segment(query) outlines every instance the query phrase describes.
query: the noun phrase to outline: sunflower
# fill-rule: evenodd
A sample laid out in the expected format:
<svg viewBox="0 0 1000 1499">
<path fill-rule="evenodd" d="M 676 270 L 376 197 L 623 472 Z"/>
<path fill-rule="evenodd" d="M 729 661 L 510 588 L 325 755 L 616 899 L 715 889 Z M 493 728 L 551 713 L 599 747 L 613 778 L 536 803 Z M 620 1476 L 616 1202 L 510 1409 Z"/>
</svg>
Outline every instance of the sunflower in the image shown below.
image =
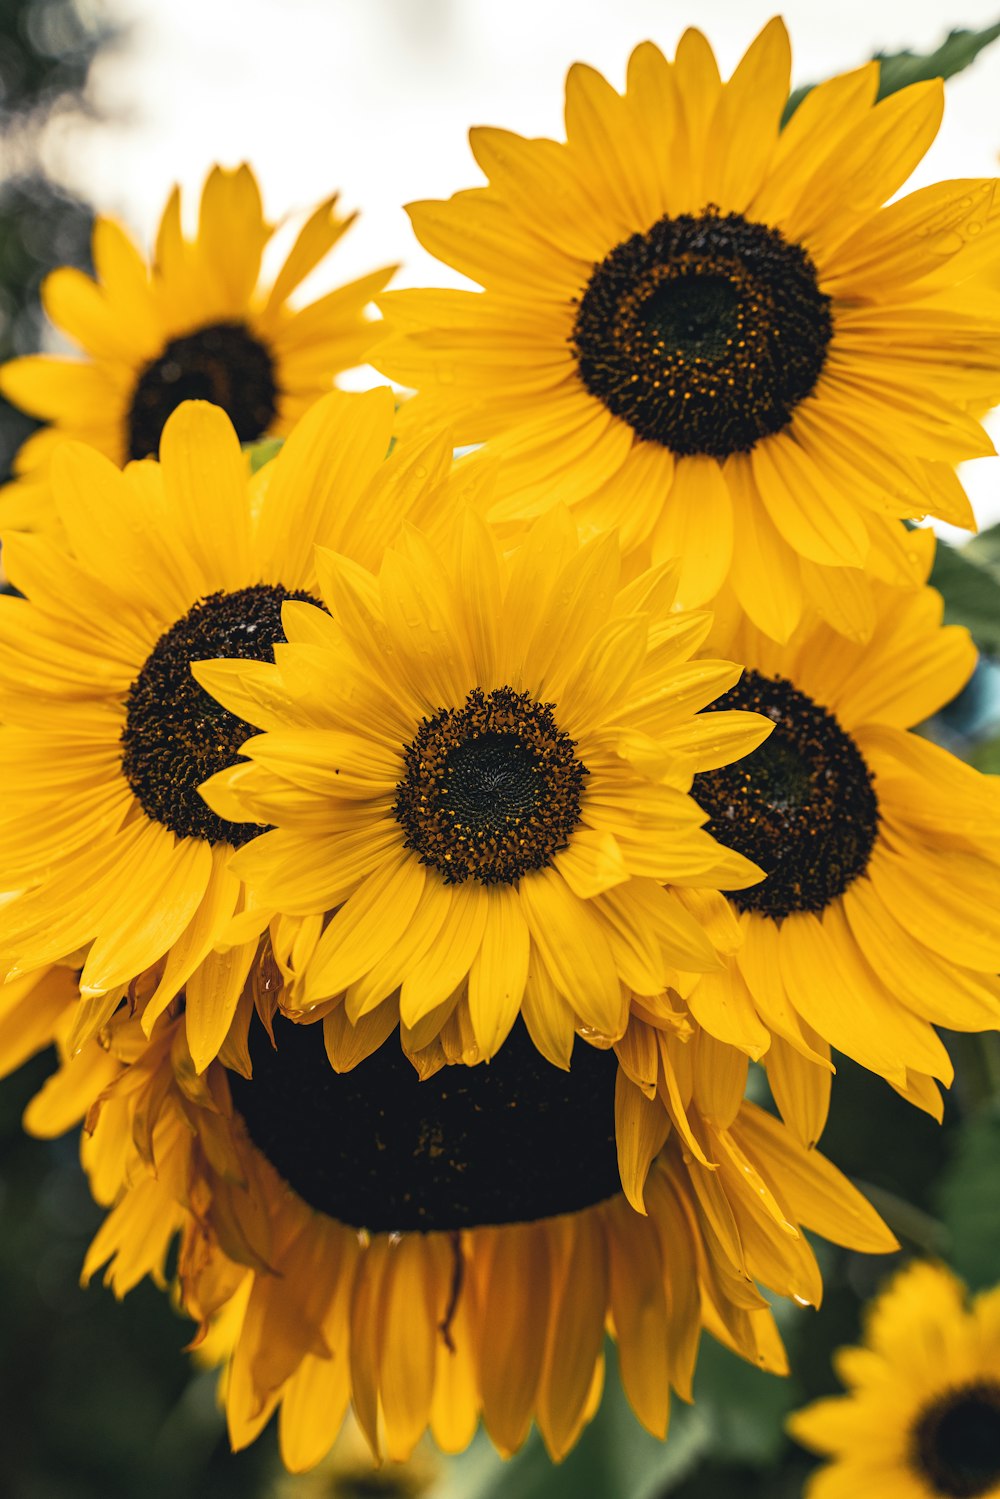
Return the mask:
<svg viewBox="0 0 1000 1499">
<path fill-rule="evenodd" d="M 408 209 L 423 246 L 485 290 L 403 290 L 379 300 L 391 330 L 376 358 L 383 373 L 418 390 L 412 419 L 446 412 L 461 443 L 482 444 L 506 457 L 490 519 L 510 526 L 564 501 L 587 531 L 620 526 L 627 548 L 681 558 L 680 602 L 690 608 L 711 599 L 728 576 L 752 621 L 780 641 L 790 637 L 806 597 L 827 600 L 839 625 L 861 638 L 871 623 L 864 568 L 900 584 L 912 574 L 901 518 L 930 513 L 965 527 L 973 518 L 953 464 L 994 450 L 970 408 L 983 411 L 1000 397 L 1000 308 L 988 282 L 997 252 L 993 179 L 946 182 L 890 203 L 937 133 L 944 99 L 941 80 L 919 83 L 877 102 L 877 62 L 814 88 L 782 129 L 791 56 L 784 25 L 776 19 L 764 29 L 726 85 L 702 34 L 686 31 L 671 65 L 650 42 L 633 52 L 623 97 L 588 66 L 574 65 L 566 85 L 566 144 L 483 127 L 471 132 L 472 149 L 489 185 Z"/>
<path fill-rule="evenodd" d="M 522 1008 L 530 1034 L 548 1059 L 565 1066 L 577 1027 L 609 1044 L 625 1032 L 630 989 L 655 1001 L 676 966 L 697 971 L 720 966 L 701 913 L 714 888 L 742 887 L 760 878 L 757 866 L 704 834 L 705 816 L 687 794 L 695 770 L 723 765 L 759 744 L 772 725 L 758 715 L 696 713 L 738 680 L 741 668 L 727 661 L 689 659 L 709 628 L 710 615 L 673 613 L 673 568 L 659 565 L 621 587 L 618 542 L 612 535 L 581 545 L 567 511 L 552 510 L 509 558 L 471 508 L 441 546 L 411 526 L 373 574 L 342 555 L 318 548 L 319 606 L 285 611 L 286 640 L 270 665 L 238 661 L 195 665 L 196 679 L 233 713 L 267 731 L 241 746 L 248 760 L 209 779 L 200 789 L 215 816 L 256 821 L 272 829 L 240 849 L 231 866 L 266 911 L 304 919 L 292 953 L 275 953 L 285 973 L 287 1008 L 337 1025 L 336 1009 L 389 1031 L 392 999 L 415 1046 L 431 1041 L 451 1019 L 487 1059 L 497 1051 Z"/>
<path fill-rule="evenodd" d="M 935 589 L 897 590 L 875 585 L 876 624 L 867 646 L 850 641 L 816 616 L 803 622 L 788 645 L 778 645 L 737 612 L 719 623 L 713 645 L 732 651 L 748 665 L 741 681 L 713 706 L 764 713 L 776 723 L 771 737 L 746 761 L 697 776 L 693 793 L 710 818 L 708 831 L 767 870 L 766 881 L 728 897 L 744 937 L 722 974 L 692 975 L 685 992 L 694 1017 L 714 1036 L 759 1056 L 766 1050 L 774 1091 L 801 1132 L 814 1141 L 825 1117 L 830 1045 L 887 1079 L 903 1095 L 940 1118 L 941 1100 L 934 1080 L 951 1081 L 951 1062 L 933 1027 L 972 1031 L 1000 1026 L 1000 924 L 996 896 L 1000 849 L 1000 781 L 978 772 L 911 730 L 953 698 L 972 673 L 977 654 L 965 629 L 941 624 L 943 603 Z M 915 532 L 911 543 L 929 570 L 934 537 Z"/>
<path fill-rule="evenodd" d="M 687 1399 L 702 1327 L 766 1369 L 785 1371 L 782 1346 L 757 1280 L 806 1302 L 820 1298 L 820 1274 L 799 1222 L 863 1251 L 884 1252 L 895 1244 L 870 1207 L 828 1161 L 798 1145 L 776 1119 L 744 1103 L 727 1129 L 698 1125 L 718 1166 L 705 1168 L 671 1134 L 650 1171 L 645 1216 L 622 1196 L 616 1166 L 615 1061 L 611 1053 L 580 1043 L 566 1072 L 542 1059 L 520 1026 L 490 1066 L 447 1065 L 422 1081 L 394 1037 L 346 1074 L 331 1071 L 318 1026 L 292 1024 L 258 985 L 254 999 L 263 1021 L 250 1029 L 251 1077 L 216 1062 L 196 1073 L 181 1020 L 161 1017 L 147 1042 L 137 1015 L 123 1007 L 89 1048 L 120 1061 L 116 1079 L 77 1101 L 87 1120 L 83 1154 L 97 1200 L 113 1205 L 86 1258 L 85 1280 L 107 1263 L 105 1280 L 122 1296 L 147 1273 L 162 1283 L 175 1237 L 179 1302 L 202 1326 L 204 1352 L 224 1359 L 223 1392 L 234 1447 L 251 1442 L 278 1406 L 282 1455 L 293 1470 L 316 1464 L 333 1442 L 349 1401 L 374 1453 L 405 1461 L 427 1427 L 446 1452 L 464 1448 L 482 1417 L 496 1446 L 506 1455 L 521 1445 L 534 1418 L 555 1458 L 567 1452 L 600 1400 L 605 1328 L 616 1333 L 624 1388 L 642 1423 L 666 1435 L 671 1387 Z M 28 1119 L 37 1134 L 67 1127 L 63 1107 L 50 1128 L 44 1091 Z M 60 1102 L 59 1074 L 48 1086 L 54 1106 Z"/>
<path fill-rule="evenodd" d="M 258 185 L 248 165 L 234 170 L 213 167 L 203 188 L 196 238 L 184 237 L 179 189 L 173 189 L 161 220 L 151 266 L 118 223 L 98 217 L 92 236 L 96 279 L 68 266 L 51 273 L 42 286 L 43 305 L 52 322 L 84 350 L 85 360 L 33 355 L 13 360 L 0 369 L 0 390 L 11 402 L 50 424 L 23 444 L 14 467 L 26 477 L 6 490 L 0 508 L 2 525 L 40 529 L 52 518 L 43 475 L 59 439 L 68 436 L 86 442 L 117 464 L 156 455 L 164 426 L 172 411 L 187 398 L 207 399 L 226 410 L 242 443 L 287 434 L 314 401 L 331 387 L 335 374 L 360 362 L 382 332 L 380 323 L 365 318 L 364 308 L 390 278 L 394 267 L 376 271 L 295 311 L 287 300 L 348 229 L 356 215 L 338 216 L 336 195 L 323 202 L 307 220 L 272 284 L 261 284 L 261 260 L 274 228 L 264 219 Z"/>
<path fill-rule="evenodd" d="M 189 675 L 190 660 L 225 654 L 269 657 L 282 632 L 282 617 L 316 596 L 312 543 L 322 538 L 367 561 L 377 558 L 407 512 L 419 515 L 450 482 L 450 446 L 437 438 L 385 460 L 393 417 L 393 397 L 385 388 L 362 395 L 328 394 L 303 418 L 275 460 L 248 482 L 248 466 L 228 416 L 205 403 L 186 403 L 166 422 L 160 463 L 136 463 L 119 472 L 104 456 L 67 442 L 53 464 L 53 492 L 68 543 L 22 534 L 7 539 L 4 561 L 24 598 L 0 598 L 4 670 L 0 690 L 0 756 L 6 793 L 0 818 L 0 890 L 20 892 L 0 909 L 0 953 L 10 977 L 75 959 L 91 1028 L 108 1018 L 127 986 L 154 972 L 156 997 L 145 1011 L 150 1022 L 186 984 L 189 1039 L 200 1067 L 213 1056 L 226 1032 L 265 919 L 246 909 L 239 879 L 227 867 L 232 850 L 256 830 L 215 817 L 197 794 L 198 782 L 234 760 L 248 727 L 205 695 Z"/>
<path fill-rule="evenodd" d="M 789 1418 L 789 1431 L 801 1443 L 833 1460 L 806 1483 L 806 1499 L 849 1499 L 860 1493 L 877 1493 L 880 1499 L 996 1499 L 1000 1494 L 1000 1287 L 981 1293 L 968 1306 L 966 1287 L 944 1266 L 917 1261 L 899 1272 L 868 1310 L 863 1347 L 842 1348 L 835 1357 L 835 1369 L 850 1393 L 818 1401 Z"/>
</svg>

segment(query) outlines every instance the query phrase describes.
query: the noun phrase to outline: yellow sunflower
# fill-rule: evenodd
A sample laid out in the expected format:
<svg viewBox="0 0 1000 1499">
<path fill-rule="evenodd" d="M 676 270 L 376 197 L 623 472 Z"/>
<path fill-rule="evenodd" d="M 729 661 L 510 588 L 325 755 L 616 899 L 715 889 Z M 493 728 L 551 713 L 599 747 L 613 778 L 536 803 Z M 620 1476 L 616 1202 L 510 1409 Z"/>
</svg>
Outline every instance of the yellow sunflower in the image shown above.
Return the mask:
<svg viewBox="0 0 1000 1499">
<path fill-rule="evenodd" d="M 730 576 L 744 609 L 760 628 L 785 641 L 798 621 L 804 597 L 839 600 L 835 620 L 860 638 L 871 623 L 862 569 L 904 583 L 912 573 L 900 518 L 930 514 L 967 527 L 973 519 L 953 463 L 994 451 L 970 407 L 982 411 L 1000 397 L 1000 303 L 988 283 L 998 249 L 994 179 L 945 182 L 887 204 L 934 139 L 942 113 L 942 81 L 918 83 L 876 103 L 880 67 L 874 63 L 814 88 L 782 130 L 791 56 L 784 25 L 769 22 L 725 85 L 704 36 L 686 31 L 672 64 L 649 42 L 633 52 L 623 97 L 590 67 L 574 65 L 566 84 L 566 142 L 531 140 L 491 127 L 472 131 L 472 149 L 489 185 L 409 207 L 416 236 L 429 251 L 482 286 L 483 291 L 406 290 L 379 299 L 391 331 L 376 356 L 382 372 L 418 390 L 412 418 L 447 412 L 460 443 L 485 443 L 506 457 L 490 519 L 511 526 L 563 501 L 587 531 L 620 526 L 626 547 L 681 558 L 680 602 L 698 607 Z"/>
<path fill-rule="evenodd" d="M 267 731 L 241 746 L 247 759 L 200 788 L 215 815 L 234 821 L 251 818 L 272 828 L 241 849 L 231 866 L 266 911 L 306 919 L 291 955 L 283 954 L 289 1008 L 315 1017 L 343 1005 L 352 1024 L 375 1014 L 396 994 L 403 1025 L 430 1041 L 457 1010 L 484 1059 L 497 1052 L 520 1010 L 542 1052 L 565 1066 L 576 1028 L 611 1043 L 626 1029 L 629 989 L 655 999 L 675 967 L 712 970 L 720 965 L 700 913 L 713 888 L 740 888 L 759 879 L 757 867 L 704 834 L 705 816 L 687 794 L 694 772 L 728 763 L 758 745 L 772 725 L 754 713 L 697 714 L 741 675 L 731 661 L 691 660 L 711 617 L 673 612 L 674 570 L 660 565 L 621 586 L 618 540 L 611 535 L 582 546 L 565 509 L 544 517 L 512 557 L 504 556 L 472 507 L 440 548 L 411 526 L 374 573 L 322 547 L 317 552 L 319 595 L 325 606 L 284 611 L 286 640 L 271 665 L 237 661 L 195 665 L 196 679 L 233 713 Z"/>
<path fill-rule="evenodd" d="M 965 1286 L 945 1266 L 916 1262 L 899 1273 L 868 1310 L 863 1346 L 840 1349 L 834 1367 L 849 1393 L 819 1401 L 790 1417 L 789 1432 L 806 1446 L 833 1460 L 806 1483 L 805 1499 L 856 1499 L 857 1494 L 878 1495 L 880 1499 L 996 1499 L 1000 1494 L 1000 1286 L 979 1295 L 968 1306 Z"/>
<path fill-rule="evenodd" d="M 182 226 L 180 192 L 175 188 L 163 213 L 151 265 L 117 222 L 98 217 L 93 234 L 94 278 L 67 266 L 52 273 L 43 284 L 42 299 L 52 323 L 81 347 L 86 359 L 28 355 L 0 368 L 0 391 L 16 405 L 51 424 L 27 440 L 14 465 L 26 477 L 6 490 L 0 503 L 0 525 L 38 529 L 52 518 L 43 474 L 61 436 L 83 440 L 119 465 L 156 454 L 167 417 L 186 398 L 206 399 L 226 409 L 241 442 L 286 435 L 314 401 L 331 388 L 335 374 L 361 362 L 383 329 L 363 311 L 392 275 L 393 267 L 374 272 L 295 310 L 288 300 L 354 221 L 355 215 L 338 216 L 336 195 L 319 205 L 305 224 L 272 283 L 261 283 L 261 258 L 275 229 L 264 218 L 258 185 L 249 166 L 212 169 L 203 188 L 196 237 L 187 239 Z"/>
<path fill-rule="evenodd" d="M 53 491 L 67 543 L 23 534 L 6 539 L 5 562 L 24 598 L 0 598 L 0 636 L 5 660 L 0 692 L 0 755 L 5 791 L 0 819 L 0 890 L 20 892 L 0 908 L 0 954 L 11 977 L 77 957 L 90 1024 L 101 1024 L 128 985 L 155 965 L 156 997 L 146 1012 L 150 1022 L 186 984 L 189 1039 L 199 1066 L 206 1066 L 224 1037 L 265 920 L 245 911 L 240 879 L 229 870 L 230 854 L 254 830 L 214 817 L 196 792 L 199 781 L 234 760 L 248 727 L 205 695 L 189 675 L 189 661 L 224 653 L 267 656 L 282 635 L 282 605 L 315 598 L 313 543 L 322 538 L 367 562 L 376 560 L 408 511 L 419 516 L 451 482 L 448 441 L 435 439 L 385 460 L 393 416 L 392 394 L 385 388 L 362 395 L 328 394 L 305 416 L 274 461 L 251 479 L 235 431 L 221 409 L 188 402 L 166 423 L 160 465 L 148 461 L 117 470 L 105 456 L 65 443 L 53 465 Z"/>
<path fill-rule="evenodd" d="M 693 1015 L 710 1033 L 759 1057 L 766 1049 L 772 1084 L 786 1114 L 813 1141 L 825 1118 L 830 1045 L 887 1079 L 902 1094 L 940 1118 L 941 1100 L 933 1079 L 951 1081 L 951 1062 L 933 1027 L 973 1031 L 1000 1027 L 1000 918 L 996 897 L 1000 858 L 1000 785 L 911 730 L 959 692 L 973 670 L 977 654 L 965 629 L 941 624 L 943 599 L 930 587 L 907 591 L 875 586 L 876 624 L 867 646 L 849 641 L 813 615 L 785 646 L 775 643 L 738 613 L 726 623 L 720 616 L 715 644 L 748 663 L 743 678 L 717 705 L 763 713 L 776 723 L 772 736 L 747 760 L 697 777 L 693 791 L 716 838 L 761 864 L 769 877 L 759 885 L 729 896 L 744 938 L 722 974 L 692 975 L 686 993 Z M 922 532 L 911 539 L 927 570 L 933 555 L 933 536 Z"/>
<path fill-rule="evenodd" d="M 84 1157 L 98 1201 L 114 1205 L 86 1257 L 85 1280 L 107 1262 L 106 1281 L 122 1296 L 147 1273 L 162 1282 L 171 1244 L 179 1233 L 179 1302 L 201 1324 L 207 1350 L 225 1357 L 223 1388 L 230 1435 L 236 1448 L 251 1442 L 278 1406 L 282 1454 L 292 1469 L 309 1468 L 330 1448 L 349 1401 L 374 1453 L 404 1460 L 428 1426 L 442 1449 L 457 1452 L 470 1441 L 480 1417 L 503 1454 L 517 1449 L 535 1419 L 553 1456 L 567 1452 L 600 1399 L 605 1329 L 616 1335 L 624 1388 L 642 1423 L 666 1435 L 671 1387 L 687 1399 L 702 1327 L 760 1366 L 784 1372 L 784 1352 L 757 1280 L 806 1302 L 819 1300 L 820 1274 L 799 1222 L 862 1251 L 889 1251 L 895 1243 L 866 1202 L 826 1160 L 795 1143 L 776 1119 L 745 1103 L 727 1130 L 699 1125 L 718 1165 L 706 1169 L 671 1135 L 650 1171 L 644 1217 L 620 1193 L 615 1148 L 615 1061 L 609 1052 L 579 1044 L 568 1072 L 546 1063 L 520 1027 L 489 1066 L 448 1065 L 422 1081 L 394 1039 L 343 1075 L 331 1071 L 318 1026 L 291 1024 L 259 985 L 253 1000 L 264 1020 L 251 1029 L 252 1077 L 215 1063 L 197 1074 L 180 1020 L 160 1019 L 150 1041 L 124 1006 L 89 1048 L 122 1061 L 117 1079 L 76 1098 L 87 1118 Z M 67 1126 L 58 1073 L 32 1106 L 28 1124 L 42 1135 Z"/>
</svg>

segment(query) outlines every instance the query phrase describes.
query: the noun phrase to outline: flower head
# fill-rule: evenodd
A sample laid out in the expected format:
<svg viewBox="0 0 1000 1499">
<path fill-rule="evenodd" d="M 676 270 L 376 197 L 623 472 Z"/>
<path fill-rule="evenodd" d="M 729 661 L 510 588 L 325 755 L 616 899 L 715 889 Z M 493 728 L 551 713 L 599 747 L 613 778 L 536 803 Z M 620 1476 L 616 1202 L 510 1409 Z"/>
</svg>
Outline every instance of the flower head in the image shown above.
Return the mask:
<svg viewBox="0 0 1000 1499">
<path fill-rule="evenodd" d="M 807 1499 L 845 1499 L 850 1494 L 873 1492 L 924 1499 L 994 1499 L 1000 1492 L 1000 1290 L 995 1288 L 967 1301 L 966 1288 L 946 1267 L 917 1261 L 899 1273 L 868 1310 L 863 1346 L 840 1349 L 834 1362 L 847 1394 L 819 1401 L 790 1417 L 789 1430 L 801 1443 L 831 1459 L 806 1485 Z"/>
<path fill-rule="evenodd" d="M 588 66 L 573 66 L 566 83 L 566 141 L 528 140 L 499 129 L 475 129 L 470 141 L 489 184 L 408 210 L 422 245 L 484 288 L 480 291 L 403 290 L 380 299 L 391 330 L 376 356 L 382 371 L 418 390 L 409 417 L 447 414 L 460 440 L 505 456 L 490 518 L 511 531 L 552 504 L 567 503 L 588 533 L 619 527 L 627 551 L 680 558 L 679 600 L 686 608 L 705 604 L 730 579 L 743 608 L 761 630 L 787 641 L 808 598 L 829 598 L 837 627 L 860 639 L 872 625 L 867 572 L 901 585 L 915 576 L 899 518 L 932 514 L 967 527 L 973 521 L 953 463 L 993 450 L 973 415 L 1000 397 L 1000 307 L 988 281 L 997 251 L 993 180 L 945 182 L 890 203 L 938 131 L 943 99 L 941 80 L 919 83 L 877 102 L 877 62 L 814 88 L 784 127 L 791 53 L 783 24 L 768 24 L 725 84 L 704 36 L 686 31 L 671 63 L 649 42 L 634 51 L 623 96 Z"/>
<path fill-rule="evenodd" d="M 258 184 L 248 165 L 233 170 L 214 167 L 205 182 L 194 239 L 183 233 L 180 191 L 175 188 L 165 208 L 150 265 L 117 222 L 99 217 L 93 235 L 94 278 L 67 266 L 51 273 L 42 287 L 43 304 L 52 322 L 83 348 L 85 359 L 33 355 L 9 361 L 0 371 L 0 388 L 9 400 L 50 424 L 26 442 L 15 463 L 23 478 L 5 491 L 0 509 L 3 525 L 42 530 L 54 520 L 45 474 L 54 448 L 66 436 L 85 442 L 118 464 L 156 455 L 168 416 L 186 399 L 202 399 L 223 407 L 242 443 L 287 434 L 312 403 L 332 387 L 334 376 L 362 360 L 383 329 L 363 311 L 393 272 L 381 269 L 296 310 L 288 300 L 349 227 L 356 215 L 338 216 L 336 195 L 320 204 L 307 220 L 272 283 L 261 281 L 261 259 L 275 229 L 264 218 Z"/>
<path fill-rule="evenodd" d="M 313 544 L 322 539 L 371 564 L 409 513 L 423 518 L 449 480 L 451 457 L 446 439 L 430 439 L 385 461 L 393 417 L 393 397 L 384 389 L 363 395 L 329 394 L 304 418 L 275 460 L 252 479 L 234 429 L 222 410 L 187 402 L 166 423 L 159 463 L 131 464 L 122 472 L 94 451 L 68 443 L 55 459 L 52 486 L 66 541 L 26 535 L 8 537 L 3 558 L 23 598 L 0 598 L 0 630 L 5 662 L 0 692 L 0 755 L 6 791 L 0 825 L 0 889 L 19 894 L 0 911 L 0 950 L 8 972 L 28 973 L 53 963 L 76 962 L 85 999 L 106 996 L 90 1017 L 99 1026 L 134 980 L 156 967 L 157 988 L 148 1023 L 186 986 L 189 1035 L 197 1063 L 204 1067 L 223 1040 L 266 919 L 247 911 L 241 880 L 228 867 L 233 849 L 253 830 L 212 814 L 197 792 L 201 780 L 233 763 L 250 728 L 196 685 L 189 663 L 220 654 L 268 660 L 283 637 L 283 613 L 317 597 Z"/>
<path fill-rule="evenodd" d="M 1000 785 L 912 731 L 961 691 L 977 657 L 967 630 L 942 624 L 942 597 L 931 587 L 908 591 L 874 587 L 875 625 L 867 646 L 849 641 L 814 612 L 783 647 L 767 637 L 738 611 L 718 626 L 716 645 L 744 659 L 748 669 L 719 705 L 764 713 L 776 725 L 769 739 L 744 761 L 697 776 L 693 790 L 717 839 L 762 865 L 768 879 L 728 897 L 744 934 L 724 973 L 692 977 L 687 994 L 692 1013 L 714 1036 L 766 1056 L 775 1093 L 810 1141 L 818 1138 L 829 1094 L 829 1049 L 831 1045 L 884 1077 L 902 1094 L 940 1118 L 941 1099 L 933 1079 L 951 1082 L 951 1060 L 932 1027 L 980 1031 L 1000 1025 L 1000 931 L 995 896 L 1000 848 Z M 934 539 L 925 532 L 911 541 L 929 569 Z"/>
<path fill-rule="evenodd" d="M 223 818 L 249 818 L 272 829 L 243 847 L 232 865 L 266 910 L 305 918 L 312 935 L 287 962 L 289 1004 L 316 1018 L 344 1004 L 353 1023 L 396 1001 L 404 1026 L 429 1041 L 457 1012 L 468 1019 L 481 1057 L 496 1053 L 520 1011 L 543 1054 L 565 1066 L 577 1026 L 608 1044 L 625 1031 L 630 989 L 652 998 L 662 993 L 675 964 L 713 970 L 720 962 L 687 892 L 705 887 L 740 887 L 759 878 L 756 865 L 705 836 L 704 814 L 687 793 L 696 771 L 724 764 L 758 744 L 771 725 L 757 714 L 697 713 L 741 675 L 737 664 L 690 658 L 710 626 L 709 616 L 673 613 L 674 571 L 662 565 L 623 585 L 616 537 L 581 545 L 569 516 L 560 510 L 541 520 L 515 555 L 507 557 L 471 509 L 448 543 L 437 545 L 411 527 L 373 573 L 321 548 L 318 561 L 320 607 L 285 608 L 286 637 L 273 665 L 236 661 L 195 666 L 197 680 L 232 710 L 266 731 L 241 747 L 246 760 L 201 787 L 210 807 Z"/>
</svg>

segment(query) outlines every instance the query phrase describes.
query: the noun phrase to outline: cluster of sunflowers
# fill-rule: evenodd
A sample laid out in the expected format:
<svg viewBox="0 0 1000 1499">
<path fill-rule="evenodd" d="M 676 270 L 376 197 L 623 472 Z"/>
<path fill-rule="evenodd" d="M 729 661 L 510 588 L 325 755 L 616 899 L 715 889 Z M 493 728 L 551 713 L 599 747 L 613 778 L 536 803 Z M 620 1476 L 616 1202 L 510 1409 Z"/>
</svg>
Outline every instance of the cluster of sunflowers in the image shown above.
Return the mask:
<svg viewBox="0 0 1000 1499">
<path fill-rule="evenodd" d="M 805 1229 L 866 1253 L 897 1247 L 872 1207 L 819 1150 L 838 1050 L 936 1117 L 953 1068 L 934 1025 L 972 1032 L 1000 1027 L 1000 787 L 914 732 L 969 680 L 976 651 L 928 584 L 934 536 L 905 522 L 928 515 L 972 525 L 955 463 L 993 451 L 977 418 L 1000 399 L 1000 221 L 993 180 L 946 182 L 892 201 L 939 127 L 940 80 L 877 99 L 877 63 L 816 87 L 788 120 L 790 48 L 775 21 L 724 83 L 702 35 L 688 31 L 671 63 L 650 43 L 634 52 L 622 96 L 587 66 L 568 74 L 565 143 L 477 129 L 472 146 L 489 184 L 409 209 L 420 243 L 483 289 L 391 291 L 384 269 L 293 311 L 288 300 L 351 223 L 328 200 L 306 222 L 273 283 L 260 285 L 269 226 L 250 170 L 211 172 L 193 238 L 172 196 L 149 265 L 114 222 L 95 226 L 95 278 L 64 268 L 45 283 L 46 310 L 88 357 L 15 359 L 0 374 L 4 394 L 48 423 L 21 449 L 19 477 L 1 496 L 4 566 L 18 596 L 1 599 L 0 1065 L 6 1072 L 53 1042 L 62 1061 L 25 1116 L 42 1136 L 78 1125 L 93 1194 L 109 1210 L 85 1263 L 122 1295 L 145 1276 L 172 1281 L 204 1352 L 220 1360 L 231 1442 L 247 1445 L 278 1410 L 281 1452 L 294 1471 L 320 1461 L 351 1404 L 374 1453 L 405 1459 L 427 1428 L 449 1453 L 468 1445 L 480 1421 L 505 1455 L 537 1425 L 553 1457 L 567 1453 L 600 1400 L 606 1331 L 638 1419 L 665 1436 L 672 1390 L 687 1399 L 703 1330 L 769 1371 L 786 1367 L 765 1293 L 816 1305 L 822 1281 Z M 961 1400 L 1000 1413 L 996 1307 L 948 1407 L 924 1416 L 928 1473 Z M 412 397 L 330 390 L 335 374 L 366 359 Z M 858 1491 L 861 1439 L 825 1496 Z M 749 1064 L 762 1064 L 776 1111 L 747 1099 Z"/>
</svg>

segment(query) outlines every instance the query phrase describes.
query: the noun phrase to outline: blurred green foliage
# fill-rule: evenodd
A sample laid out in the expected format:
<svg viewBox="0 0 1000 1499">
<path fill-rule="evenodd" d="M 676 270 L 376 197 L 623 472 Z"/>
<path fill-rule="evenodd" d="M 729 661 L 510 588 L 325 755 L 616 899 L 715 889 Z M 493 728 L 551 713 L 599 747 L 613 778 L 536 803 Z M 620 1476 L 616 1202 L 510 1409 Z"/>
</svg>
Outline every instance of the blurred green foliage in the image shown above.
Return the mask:
<svg viewBox="0 0 1000 1499">
<path fill-rule="evenodd" d="M 70 102 L 79 107 L 93 59 L 100 48 L 112 39 L 118 30 L 98 5 L 71 0 L 0 0 L 0 128 L 7 129 L 15 122 L 20 129 L 38 125 L 63 103 Z"/>
<path fill-rule="evenodd" d="M 39 287 L 47 271 L 62 263 L 90 270 L 90 237 L 93 215 L 88 205 L 39 171 L 29 171 L 0 183 L 0 360 L 37 350 L 43 339 L 44 318 L 39 299 Z M 6 482 L 17 449 L 39 424 L 0 396 L 0 482 Z"/>
<path fill-rule="evenodd" d="M 1000 1277 L 1000 1191 L 997 1183 L 1000 1158 L 1000 1096 L 994 1096 L 979 1113 L 972 1116 L 959 1134 L 950 1168 L 938 1185 L 937 1194 L 942 1218 L 949 1230 L 951 1242 L 948 1261 L 975 1291 L 995 1285 Z"/>
<path fill-rule="evenodd" d="M 45 127 L 57 113 L 90 113 L 86 87 L 89 70 L 100 49 L 112 42 L 118 33 L 96 0 L 0 0 L 0 321 L 0 361 L 40 348 L 45 323 L 37 293 L 46 272 L 63 263 L 89 269 L 92 210 L 79 196 L 47 175 L 41 160 Z M 6 481 L 15 452 L 37 424 L 0 397 L 0 482 Z"/>
<path fill-rule="evenodd" d="M 996 524 L 960 548 L 943 544 L 938 546 L 930 582 L 945 595 L 945 622 L 966 625 L 982 651 L 1000 656 L 1000 526 Z"/>
</svg>

